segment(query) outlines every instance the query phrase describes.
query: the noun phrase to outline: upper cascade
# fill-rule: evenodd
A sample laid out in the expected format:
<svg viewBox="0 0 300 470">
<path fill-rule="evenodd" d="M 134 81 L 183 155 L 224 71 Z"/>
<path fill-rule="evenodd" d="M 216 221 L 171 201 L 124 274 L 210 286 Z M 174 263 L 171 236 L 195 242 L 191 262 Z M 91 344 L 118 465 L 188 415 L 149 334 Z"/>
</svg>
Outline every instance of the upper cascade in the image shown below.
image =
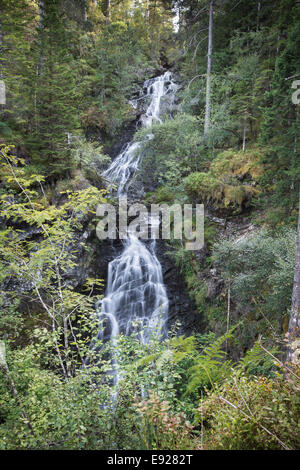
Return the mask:
<svg viewBox="0 0 300 470">
<path fill-rule="evenodd" d="M 149 103 L 147 108 L 140 118 L 140 123 L 142 127 L 147 128 L 151 127 L 155 123 L 161 123 L 162 105 L 163 98 L 167 95 L 170 95 L 172 105 L 175 98 L 175 93 L 179 86 L 173 81 L 171 72 L 167 71 L 163 75 L 145 81 L 141 92 L 139 100 L 144 100 Z M 135 174 L 140 162 L 142 154 L 141 149 L 143 142 L 134 142 L 128 144 L 116 159 L 112 163 L 107 170 L 103 172 L 103 176 L 110 182 L 118 186 L 117 193 L 118 197 L 127 193 L 130 182 Z M 150 133 L 147 138 L 151 138 Z"/>
</svg>

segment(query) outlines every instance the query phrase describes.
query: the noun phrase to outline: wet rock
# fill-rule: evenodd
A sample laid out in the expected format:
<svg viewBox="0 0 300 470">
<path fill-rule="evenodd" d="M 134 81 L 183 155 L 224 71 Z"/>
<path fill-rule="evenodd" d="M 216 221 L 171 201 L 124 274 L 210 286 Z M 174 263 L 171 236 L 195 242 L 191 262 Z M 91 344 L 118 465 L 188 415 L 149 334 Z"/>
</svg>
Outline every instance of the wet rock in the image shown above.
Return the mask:
<svg viewBox="0 0 300 470">
<path fill-rule="evenodd" d="M 175 264 L 174 260 L 170 254 L 174 249 L 163 240 L 157 240 L 156 245 L 156 255 L 161 264 L 163 273 L 164 284 L 165 284 L 169 300 L 169 329 L 178 321 L 181 325 L 179 333 L 187 335 L 203 331 L 203 320 L 198 312 L 195 304 L 190 297 L 186 284 L 182 275 Z"/>
</svg>

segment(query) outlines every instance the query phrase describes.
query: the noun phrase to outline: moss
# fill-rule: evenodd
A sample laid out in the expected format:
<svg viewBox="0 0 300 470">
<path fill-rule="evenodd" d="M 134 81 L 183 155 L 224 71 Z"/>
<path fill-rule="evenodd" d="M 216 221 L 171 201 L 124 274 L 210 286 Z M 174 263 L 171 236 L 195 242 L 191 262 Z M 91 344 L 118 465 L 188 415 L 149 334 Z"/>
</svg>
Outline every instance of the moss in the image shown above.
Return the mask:
<svg viewBox="0 0 300 470">
<path fill-rule="evenodd" d="M 231 174 L 235 177 L 248 177 L 256 181 L 263 173 L 263 168 L 260 162 L 262 156 L 265 152 L 265 150 L 258 147 L 254 147 L 244 152 L 238 150 L 238 152 L 232 149 L 220 153 L 211 166 L 213 172 L 216 176 L 229 175 Z"/>
<path fill-rule="evenodd" d="M 219 208 L 236 209 L 241 210 L 242 206 L 249 206 L 254 196 L 258 194 L 260 190 L 256 180 L 262 175 L 262 168 L 259 162 L 262 152 L 254 149 L 245 152 L 238 152 L 230 150 L 221 153 L 214 161 L 207 172 L 196 172 L 192 173 L 184 180 L 185 190 L 190 197 L 199 199 L 205 203 L 210 203 Z"/>
</svg>

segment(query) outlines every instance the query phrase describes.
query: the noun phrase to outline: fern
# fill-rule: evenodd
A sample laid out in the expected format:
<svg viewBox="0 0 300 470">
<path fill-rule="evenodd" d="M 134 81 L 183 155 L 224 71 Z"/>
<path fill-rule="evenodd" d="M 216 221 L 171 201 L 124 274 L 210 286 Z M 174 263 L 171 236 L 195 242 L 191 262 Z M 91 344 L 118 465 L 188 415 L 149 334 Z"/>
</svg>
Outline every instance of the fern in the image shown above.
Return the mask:
<svg viewBox="0 0 300 470">
<path fill-rule="evenodd" d="M 268 354 L 260 347 L 259 342 L 256 342 L 252 348 L 246 352 L 245 356 L 239 361 L 238 367 L 249 374 L 258 374 L 263 375 L 270 376 L 274 375 L 274 360 L 271 355 Z M 273 356 L 278 352 L 277 349 L 273 349 L 270 351 Z"/>
<path fill-rule="evenodd" d="M 192 395 L 198 392 L 200 388 L 215 388 L 215 384 L 228 377 L 233 364 L 230 360 L 226 360 L 226 354 L 222 347 L 222 346 L 226 340 L 232 337 L 231 332 L 222 336 L 205 348 L 201 354 L 196 356 L 194 365 L 188 369 L 187 373 L 188 375 L 188 382 L 186 392 L 185 394 Z"/>
</svg>

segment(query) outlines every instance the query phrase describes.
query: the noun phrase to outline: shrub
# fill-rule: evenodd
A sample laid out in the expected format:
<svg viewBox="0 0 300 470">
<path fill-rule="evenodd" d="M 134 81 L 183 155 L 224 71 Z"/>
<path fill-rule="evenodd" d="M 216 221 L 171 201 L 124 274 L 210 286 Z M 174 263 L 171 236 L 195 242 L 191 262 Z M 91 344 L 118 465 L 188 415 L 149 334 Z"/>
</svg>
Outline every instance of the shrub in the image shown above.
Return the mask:
<svg viewBox="0 0 300 470">
<path fill-rule="evenodd" d="M 204 442 L 205 448 L 212 449 L 243 450 L 262 450 L 299 449 L 300 444 L 299 425 L 300 412 L 299 381 L 293 376 L 287 380 L 280 376 L 275 380 L 262 377 L 248 377 L 243 373 L 235 371 L 225 383 L 216 387 L 215 391 L 201 401 L 197 411 L 195 425 L 204 424 Z"/>
<path fill-rule="evenodd" d="M 232 149 L 221 153 L 213 162 L 208 172 L 195 172 L 186 177 L 184 181 L 186 191 L 190 197 L 199 199 L 206 203 L 210 203 L 219 208 L 239 210 L 244 206 L 249 206 L 254 196 L 259 193 L 259 189 L 256 185 L 256 179 L 260 176 L 262 169 L 258 162 L 259 151 L 235 152 Z"/>
<path fill-rule="evenodd" d="M 164 449 L 167 450 L 173 450 L 194 449 L 196 445 L 196 441 L 192 434 L 193 427 L 186 419 L 183 413 L 175 414 L 170 411 L 170 404 L 166 401 L 162 401 L 160 397 L 150 390 L 148 399 L 143 402 L 136 404 L 136 409 L 139 414 L 141 419 L 137 425 L 137 429 L 141 439 L 147 450 L 153 449 L 158 450 Z"/>
<path fill-rule="evenodd" d="M 182 184 L 182 177 L 187 176 L 190 171 L 195 171 L 200 165 L 204 165 L 207 160 L 207 156 L 202 143 L 202 137 L 199 131 L 199 123 L 196 117 L 184 114 L 179 114 L 173 119 L 168 119 L 161 124 L 154 124 L 151 129 L 152 139 L 145 138 L 149 133 L 149 129 L 143 129 L 135 135 L 137 140 L 144 140 L 144 154 L 140 178 L 144 181 L 150 174 L 155 184 L 166 185 L 172 187 Z"/>
</svg>

